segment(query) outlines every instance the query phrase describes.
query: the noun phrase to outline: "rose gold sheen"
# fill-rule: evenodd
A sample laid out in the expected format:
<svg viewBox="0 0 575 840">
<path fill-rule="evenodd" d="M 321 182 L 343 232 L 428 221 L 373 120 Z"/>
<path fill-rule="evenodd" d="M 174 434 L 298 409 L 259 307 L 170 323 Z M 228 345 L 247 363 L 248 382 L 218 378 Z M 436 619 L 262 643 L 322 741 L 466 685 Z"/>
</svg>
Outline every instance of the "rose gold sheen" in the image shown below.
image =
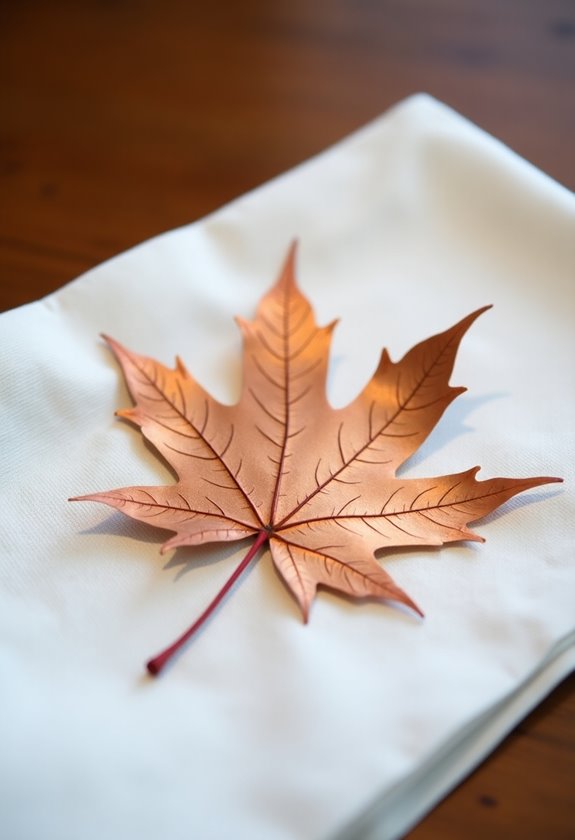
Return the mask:
<svg viewBox="0 0 575 840">
<path fill-rule="evenodd" d="M 354 598 L 373 598 L 402 603 L 421 614 L 418 607 L 374 558 L 375 550 L 409 546 L 436 546 L 460 540 L 483 540 L 467 527 L 525 489 L 561 480 L 553 477 L 476 479 L 479 468 L 424 479 L 396 478 L 396 470 L 421 446 L 449 404 L 466 389 L 448 385 L 457 351 L 466 330 L 488 307 L 475 311 L 449 329 L 419 343 L 395 364 L 384 349 L 377 369 L 359 396 L 343 409 L 331 408 L 325 393 L 332 324 L 318 328 L 310 305 L 295 283 L 294 272 L 295 248 L 292 244 L 276 285 L 262 298 L 252 323 L 237 319 L 243 335 L 243 389 L 237 405 L 221 405 L 196 382 L 178 359 L 174 370 L 123 348 L 116 340 L 106 338 L 121 365 L 136 407 L 117 413 L 140 428 L 144 436 L 174 468 L 180 480 L 173 486 L 130 487 L 83 496 L 76 500 L 102 501 L 131 517 L 175 532 L 162 549 L 257 537 L 248 559 L 267 541 L 276 568 L 298 602 L 306 621 L 319 584 Z M 223 590 L 181 639 L 147 665 L 155 675 L 175 651 L 198 629 L 248 563 L 245 559 Z"/>
</svg>

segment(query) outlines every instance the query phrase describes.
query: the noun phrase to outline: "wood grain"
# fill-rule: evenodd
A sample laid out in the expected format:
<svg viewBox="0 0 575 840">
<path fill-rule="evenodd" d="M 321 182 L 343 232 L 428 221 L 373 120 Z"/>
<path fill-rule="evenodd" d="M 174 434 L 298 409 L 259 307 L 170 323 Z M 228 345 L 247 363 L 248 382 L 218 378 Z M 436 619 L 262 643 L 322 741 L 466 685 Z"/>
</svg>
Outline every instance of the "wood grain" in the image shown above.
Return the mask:
<svg viewBox="0 0 575 840">
<path fill-rule="evenodd" d="M 43 296 L 105 259 L 157 233 L 192 221 L 327 147 L 410 93 L 423 89 L 454 107 L 565 185 L 575 188 L 575 106 L 575 7 L 572 0 L 433 0 L 315 0 L 253 0 L 213 3 L 141 0 L 40 1 L 0 2 L 0 76 L 2 114 L 0 129 L 0 311 Z M 572 837 L 575 824 L 575 683 L 573 677 L 564 683 L 488 760 L 409 835 L 416 840 L 435 838 Z"/>
</svg>

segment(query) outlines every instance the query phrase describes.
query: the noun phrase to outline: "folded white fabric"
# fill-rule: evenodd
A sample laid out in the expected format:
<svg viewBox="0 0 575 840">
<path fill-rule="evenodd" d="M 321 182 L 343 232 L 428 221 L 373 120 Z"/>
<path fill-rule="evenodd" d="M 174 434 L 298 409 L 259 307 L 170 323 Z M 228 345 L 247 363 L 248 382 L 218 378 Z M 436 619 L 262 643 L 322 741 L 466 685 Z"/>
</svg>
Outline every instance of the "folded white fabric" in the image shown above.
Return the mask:
<svg viewBox="0 0 575 840">
<path fill-rule="evenodd" d="M 156 238 L 100 266 L 48 298 L 0 316 L 1 417 L 0 766 L 0 834 L 13 840 L 182 840 L 189 837 L 264 840 L 339 837 L 397 838 L 485 755 L 510 728 L 573 667 L 575 661 L 574 568 L 575 514 L 573 429 L 575 425 L 575 197 L 446 107 L 423 95 L 409 99 L 336 147 L 195 224 Z M 451 382 L 468 386 L 406 469 L 405 475 L 441 475 L 481 464 L 482 476 L 562 475 L 567 481 L 524 494 L 476 526 L 486 543 L 383 555 L 382 563 L 426 613 L 424 622 L 378 603 L 356 604 L 321 591 L 306 627 L 265 553 L 174 666 L 157 681 L 144 675 L 143 661 L 170 642 L 198 616 L 244 555 L 241 544 L 181 550 L 167 560 L 158 555 L 162 534 L 97 505 L 68 505 L 67 497 L 126 485 L 172 483 L 173 477 L 131 427 L 113 418 L 114 409 L 131 405 L 116 364 L 97 334 L 106 332 L 132 349 L 171 364 L 177 353 L 214 396 L 230 402 L 239 395 L 240 338 L 232 316 L 251 318 L 261 294 L 272 284 L 292 237 L 300 237 L 299 282 L 323 324 L 341 315 L 335 338 L 329 397 L 338 406 L 353 397 L 372 372 L 384 343 L 395 360 L 416 342 L 447 327 L 482 304 L 494 304 L 464 338 Z"/>
</svg>

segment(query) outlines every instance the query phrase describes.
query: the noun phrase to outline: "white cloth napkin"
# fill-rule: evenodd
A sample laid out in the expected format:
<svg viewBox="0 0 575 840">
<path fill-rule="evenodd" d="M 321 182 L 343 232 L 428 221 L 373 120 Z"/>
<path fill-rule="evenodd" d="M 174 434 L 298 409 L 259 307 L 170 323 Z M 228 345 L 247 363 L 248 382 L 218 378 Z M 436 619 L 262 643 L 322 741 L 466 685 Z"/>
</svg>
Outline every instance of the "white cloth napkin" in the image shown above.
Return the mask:
<svg viewBox="0 0 575 840">
<path fill-rule="evenodd" d="M 165 234 L 105 263 L 48 298 L 0 316 L 1 417 L 0 764 L 0 834 L 12 840 L 188 840 L 192 837 L 270 840 L 400 836 L 575 665 L 574 611 L 575 201 L 573 195 L 443 105 L 421 94 L 409 99 L 342 143 L 194 225 Z M 218 398 L 231 401 L 239 394 L 240 338 L 232 316 L 252 317 L 260 295 L 271 285 L 293 236 L 300 237 L 299 280 L 323 324 L 341 315 L 336 333 L 329 395 L 336 405 L 351 399 L 370 375 L 384 343 L 395 360 L 416 342 L 443 329 L 482 304 L 494 304 L 464 339 L 451 382 L 467 387 L 404 473 L 435 476 L 482 464 L 481 476 L 559 475 L 567 481 L 523 494 L 476 527 L 488 542 L 390 554 L 381 561 L 427 614 L 423 622 L 380 604 L 354 604 L 322 591 L 305 626 L 265 553 L 179 659 L 158 681 L 144 675 L 143 662 L 175 638 L 197 617 L 243 556 L 243 545 L 181 550 L 166 559 L 157 553 L 164 535 L 95 504 L 67 504 L 67 497 L 125 485 L 170 483 L 173 477 L 130 426 L 113 418 L 114 409 L 131 405 L 117 366 L 97 334 L 105 331 L 132 349 L 171 364 L 176 353 Z"/>
</svg>

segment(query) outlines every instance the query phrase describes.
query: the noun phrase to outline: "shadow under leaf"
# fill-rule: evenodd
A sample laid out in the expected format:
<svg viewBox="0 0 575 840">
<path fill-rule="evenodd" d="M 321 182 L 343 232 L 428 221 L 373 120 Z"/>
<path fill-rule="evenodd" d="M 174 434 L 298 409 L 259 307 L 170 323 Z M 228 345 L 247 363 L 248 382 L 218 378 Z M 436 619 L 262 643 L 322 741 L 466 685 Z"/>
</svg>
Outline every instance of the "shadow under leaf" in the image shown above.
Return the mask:
<svg viewBox="0 0 575 840">
<path fill-rule="evenodd" d="M 401 477 L 406 471 L 419 466 L 427 459 L 441 450 L 455 439 L 475 430 L 472 426 L 466 425 L 465 421 L 474 411 L 491 402 L 509 395 L 503 392 L 499 392 L 476 397 L 471 397 L 465 394 L 458 398 L 446 409 L 445 413 L 428 437 L 417 450 L 398 470 L 397 476 Z"/>
</svg>

